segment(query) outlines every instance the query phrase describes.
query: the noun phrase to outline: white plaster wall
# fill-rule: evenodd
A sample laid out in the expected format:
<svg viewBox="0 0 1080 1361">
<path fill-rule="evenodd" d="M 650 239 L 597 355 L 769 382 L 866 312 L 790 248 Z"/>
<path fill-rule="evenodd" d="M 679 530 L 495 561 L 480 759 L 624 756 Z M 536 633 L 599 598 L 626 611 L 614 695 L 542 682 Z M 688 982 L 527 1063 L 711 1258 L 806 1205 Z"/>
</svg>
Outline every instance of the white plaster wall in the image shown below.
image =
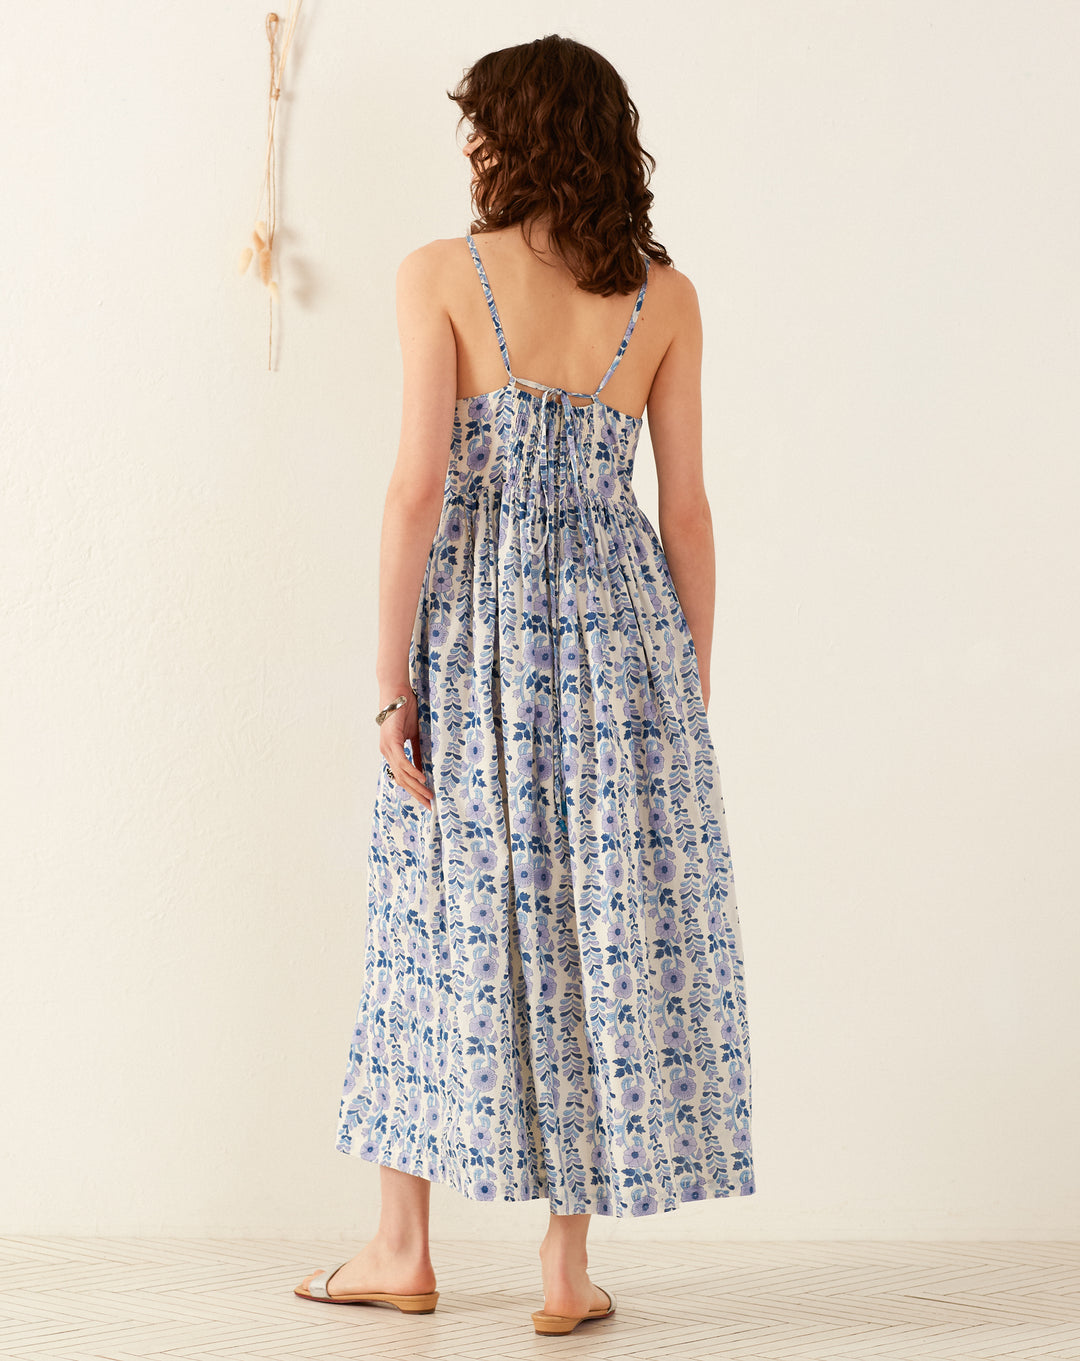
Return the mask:
<svg viewBox="0 0 1080 1361">
<path fill-rule="evenodd" d="M 333 1149 L 339 1090 L 359 988 L 368 829 L 378 763 L 373 679 L 378 525 L 401 414 L 393 274 L 407 250 L 468 229 L 467 175 L 446 90 L 481 52 L 558 30 L 600 47 L 626 75 L 657 161 L 655 231 L 697 286 L 704 313 L 708 476 L 717 536 L 719 593 L 710 718 L 719 753 L 747 951 L 758 1194 L 633 1224 L 597 1221 L 593 1236 L 1072 1238 L 1080 1218 L 1077 1164 L 1077 600 L 1078 6 L 949 0 L 729 4 L 305 5 L 279 116 L 281 291 L 274 373 L 267 373 L 267 296 L 234 269 L 255 205 L 264 142 L 265 4 L 41 3 L 9 14 L 0 51 L 2 564 L 3 1231 L 11 1233 L 367 1233 L 374 1225 L 378 1170 Z M 477 1205 L 436 1186 L 434 1231 L 515 1236 L 541 1230 L 546 1205 Z M 651 516 L 656 492 L 646 440 L 636 485 Z"/>
</svg>

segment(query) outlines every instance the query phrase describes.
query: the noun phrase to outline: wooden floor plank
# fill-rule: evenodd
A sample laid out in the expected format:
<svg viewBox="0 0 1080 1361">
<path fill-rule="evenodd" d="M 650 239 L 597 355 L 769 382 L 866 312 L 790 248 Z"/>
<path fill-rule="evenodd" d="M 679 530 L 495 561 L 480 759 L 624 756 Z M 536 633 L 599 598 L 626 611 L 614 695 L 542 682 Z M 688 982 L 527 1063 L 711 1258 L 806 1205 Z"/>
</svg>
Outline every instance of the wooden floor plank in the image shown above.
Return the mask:
<svg viewBox="0 0 1080 1361">
<path fill-rule="evenodd" d="M 722 1355 L 730 1361 L 1022 1361 L 1034 1358 L 1080 1359 L 1080 1242 L 943 1242 L 603 1243 L 589 1248 L 590 1277 L 619 1295 L 615 1316 L 583 1325 L 568 1338 L 537 1338 L 528 1315 L 543 1304 L 541 1274 L 534 1244 L 433 1241 L 440 1300 L 434 1315 L 408 1317 L 389 1307 L 330 1306 L 300 1299 L 291 1292 L 305 1274 L 347 1259 L 360 1245 L 337 1239 L 106 1238 L 0 1237 L 0 1356 L 9 1361 L 338 1361 L 342 1355 L 377 1355 L 387 1361 L 504 1361 L 541 1356 L 551 1361 L 588 1352 L 591 1361 L 690 1361 Z"/>
</svg>

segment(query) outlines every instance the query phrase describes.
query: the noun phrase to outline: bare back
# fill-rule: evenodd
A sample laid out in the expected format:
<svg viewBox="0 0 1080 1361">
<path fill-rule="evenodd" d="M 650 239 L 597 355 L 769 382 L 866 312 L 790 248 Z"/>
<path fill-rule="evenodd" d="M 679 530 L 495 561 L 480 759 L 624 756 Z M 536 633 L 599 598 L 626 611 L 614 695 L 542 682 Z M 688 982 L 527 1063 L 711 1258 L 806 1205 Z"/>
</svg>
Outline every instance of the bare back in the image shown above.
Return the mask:
<svg viewBox="0 0 1080 1361">
<path fill-rule="evenodd" d="M 450 407 L 466 398 L 495 392 L 507 383 L 507 370 L 466 236 L 436 239 L 407 256 L 398 273 L 398 313 L 405 371 L 402 433 L 397 464 L 403 481 L 423 500 L 441 497 L 446 470 L 446 424 Z M 603 389 L 603 403 L 640 422 L 647 411 L 649 438 L 656 467 L 660 531 L 702 521 L 707 502 L 703 474 L 701 374 L 702 330 L 697 294 L 689 278 L 675 268 L 650 262 L 645 300 L 637 315 L 632 339 Z M 546 254 L 540 232 L 533 237 L 541 258 L 535 258 L 518 226 L 472 235 L 500 315 L 514 373 L 575 393 L 594 393 L 636 307 L 633 294 L 604 297 L 583 291 L 562 261 Z M 586 405 L 587 398 L 570 396 L 573 406 Z"/>
<path fill-rule="evenodd" d="M 604 297 L 581 290 L 564 262 L 553 256 L 537 259 L 517 227 L 473 235 L 498 305 L 515 370 L 569 390 L 589 392 L 596 388 L 624 332 L 634 304 L 634 293 Z M 457 399 L 494 391 L 505 382 L 505 370 L 482 293 L 476 287 L 476 277 L 465 239 L 456 237 L 446 245 L 452 246 L 453 268 L 447 270 L 448 307 L 458 352 Z M 603 392 L 606 404 L 640 418 L 644 413 L 654 378 L 672 337 L 668 281 L 662 276 L 673 271 L 654 264 L 651 268 L 647 302 L 637 320 L 633 340 Z M 538 248 L 542 250 L 542 237 L 533 236 Z"/>
</svg>

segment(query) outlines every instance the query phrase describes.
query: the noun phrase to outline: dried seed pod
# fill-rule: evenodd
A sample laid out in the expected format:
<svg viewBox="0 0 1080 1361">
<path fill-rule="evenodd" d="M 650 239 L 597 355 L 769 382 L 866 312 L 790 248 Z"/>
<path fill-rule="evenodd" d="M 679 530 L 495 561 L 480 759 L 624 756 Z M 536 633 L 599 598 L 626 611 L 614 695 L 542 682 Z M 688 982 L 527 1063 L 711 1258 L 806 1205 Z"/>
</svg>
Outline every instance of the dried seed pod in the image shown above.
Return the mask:
<svg viewBox="0 0 1080 1361">
<path fill-rule="evenodd" d="M 269 284 L 271 277 L 271 253 L 268 247 L 264 247 L 259 254 L 259 264 L 260 278 L 263 284 Z"/>
<path fill-rule="evenodd" d="M 253 257 L 253 252 L 252 248 L 248 247 L 242 251 L 238 264 L 238 271 L 242 276 L 247 270 Z"/>
</svg>

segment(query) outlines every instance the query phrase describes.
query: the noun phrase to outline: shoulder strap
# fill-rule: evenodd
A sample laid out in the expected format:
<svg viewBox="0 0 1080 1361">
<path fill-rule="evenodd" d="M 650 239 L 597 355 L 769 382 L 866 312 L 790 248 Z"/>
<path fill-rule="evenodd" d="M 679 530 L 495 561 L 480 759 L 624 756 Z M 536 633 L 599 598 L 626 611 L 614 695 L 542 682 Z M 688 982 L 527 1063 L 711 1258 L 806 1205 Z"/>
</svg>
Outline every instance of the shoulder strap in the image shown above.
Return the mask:
<svg viewBox="0 0 1080 1361">
<path fill-rule="evenodd" d="M 611 364 L 596 390 L 591 395 L 595 397 L 603 388 L 617 367 L 628 344 L 645 297 L 649 274 L 649 259 L 646 255 L 645 260 L 646 273 L 642 284 L 639 290 L 633 310 L 617 352 Z"/>
<path fill-rule="evenodd" d="M 466 237 L 485 295 L 494 324 L 505 367 L 509 376 L 513 377 L 506 343 L 494 298 L 482 262 L 470 232 Z"/>
</svg>

